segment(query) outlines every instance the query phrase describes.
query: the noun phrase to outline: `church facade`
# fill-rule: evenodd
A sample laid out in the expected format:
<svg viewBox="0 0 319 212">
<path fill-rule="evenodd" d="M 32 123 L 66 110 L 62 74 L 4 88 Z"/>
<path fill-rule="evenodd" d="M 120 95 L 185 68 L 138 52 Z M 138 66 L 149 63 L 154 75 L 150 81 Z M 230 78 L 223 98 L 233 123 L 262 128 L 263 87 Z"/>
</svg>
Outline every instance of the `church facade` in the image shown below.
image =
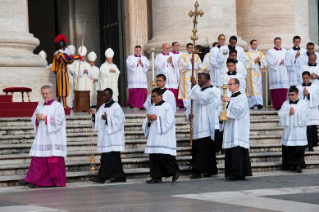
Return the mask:
<svg viewBox="0 0 319 212">
<path fill-rule="evenodd" d="M 55 50 L 54 37 L 58 34 L 66 34 L 69 43 L 77 47 L 81 45 L 84 33 L 84 44 L 87 48 L 88 52 L 95 51 L 98 56 L 96 65 L 100 66 L 105 60 L 104 51 L 111 46 L 115 53 L 114 61 L 121 71 L 119 83 L 120 102 L 123 106 L 127 95 L 127 74 L 125 63 L 127 56 L 133 53 L 134 45 L 141 45 L 146 56 L 150 58 L 150 50 L 154 47 L 157 53 L 161 52 L 161 46 L 164 42 L 171 43 L 177 40 L 184 51 L 192 33 L 192 20 L 188 15 L 189 11 L 194 9 L 195 1 L 173 0 L 51 0 L 44 1 L 36 0 L 3 0 L 0 6 L 0 10 L 3 15 L 0 19 L 1 32 L 0 37 L 1 48 L 0 65 L 1 76 L 0 83 L 0 88 L 16 86 L 24 86 L 33 88 L 31 96 L 32 101 L 40 101 L 39 88 L 44 84 L 54 84 L 54 76 L 46 66 L 52 62 L 52 56 Z M 293 35 L 301 35 L 303 48 L 309 40 L 318 43 L 318 0 L 283 0 L 279 1 L 271 0 L 198 0 L 199 8 L 205 12 L 198 22 L 198 44 L 209 46 L 217 40 L 217 36 L 222 33 L 229 37 L 233 35 L 238 36 L 238 44 L 248 50 L 250 39 L 257 39 L 259 43 L 259 50 L 266 51 L 273 46 L 273 38 L 278 36 L 283 38 L 283 48 L 291 48 Z M 37 55 L 42 49 L 47 53 L 47 61 Z M 20 101 L 20 95 L 16 94 L 14 98 Z M 150 80 L 152 71 L 148 72 Z"/>
</svg>

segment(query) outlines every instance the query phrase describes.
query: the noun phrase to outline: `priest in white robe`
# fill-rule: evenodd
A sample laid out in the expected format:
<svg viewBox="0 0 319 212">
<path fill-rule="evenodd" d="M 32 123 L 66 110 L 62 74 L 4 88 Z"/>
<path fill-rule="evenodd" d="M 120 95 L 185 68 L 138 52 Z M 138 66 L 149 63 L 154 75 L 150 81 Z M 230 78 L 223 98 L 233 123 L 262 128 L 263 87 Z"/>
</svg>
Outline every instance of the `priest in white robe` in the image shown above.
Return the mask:
<svg viewBox="0 0 319 212">
<path fill-rule="evenodd" d="M 67 65 L 68 74 L 69 80 L 69 96 L 67 98 L 67 104 L 70 105 L 71 108 L 73 108 L 74 94 L 75 85 L 74 78 L 74 73 L 75 69 L 74 68 L 74 64 L 78 63 L 78 60 L 74 61 L 76 62 Z M 70 45 L 66 48 L 70 51 L 70 56 L 74 56 L 76 51 L 76 49 L 74 45 Z"/>
<path fill-rule="evenodd" d="M 231 36 L 229 40 L 229 45 L 225 45 L 220 48 L 219 50 L 218 59 L 217 59 L 220 64 L 222 65 L 224 62 L 224 58 L 223 51 L 226 50 L 227 50 L 227 57 L 228 59 L 229 55 L 230 50 L 236 50 L 237 52 L 237 56 L 238 60 L 245 64 L 248 62 L 248 59 L 246 54 L 245 53 L 244 49 L 241 47 L 236 45 L 237 43 L 237 37 L 235 36 Z"/>
<path fill-rule="evenodd" d="M 279 117 L 279 121 L 284 127 L 284 131 L 281 139 L 282 149 L 282 161 L 283 169 L 289 169 L 292 171 L 302 172 L 302 169 L 306 167 L 305 160 L 304 161 L 305 148 L 307 144 L 307 123 L 309 120 L 309 104 L 305 100 L 299 99 L 299 92 L 297 88 L 293 86 L 289 90 L 289 100 L 286 100 L 279 111 L 278 115 Z"/>
<path fill-rule="evenodd" d="M 30 188 L 39 187 L 51 187 L 55 186 L 62 187 L 66 186 L 66 178 L 65 163 L 64 159 L 67 154 L 66 127 L 65 114 L 63 106 L 61 103 L 57 102 L 52 98 L 53 94 L 52 86 L 46 85 L 41 87 L 41 92 L 44 102 L 38 105 L 31 119 L 32 124 L 35 132 L 35 138 L 32 144 L 29 155 L 32 156 L 30 165 L 25 179 L 19 182 L 24 185 L 29 185 Z"/>
<path fill-rule="evenodd" d="M 211 48 L 210 53 L 209 62 L 211 66 L 211 70 L 210 74 L 211 80 L 211 84 L 217 87 L 219 87 L 223 85 L 222 79 L 221 77 L 223 73 L 222 71 L 223 63 L 221 63 L 218 61 L 219 53 L 220 48 L 225 45 L 226 36 L 224 34 L 220 34 L 218 37 L 218 45 L 214 46 L 216 47 Z"/>
<path fill-rule="evenodd" d="M 113 63 L 114 51 L 110 48 L 109 48 L 105 51 L 106 61 L 101 65 L 98 80 L 99 78 L 99 90 L 103 90 L 107 88 L 111 88 L 113 92 L 113 100 L 118 103 L 118 98 L 119 94 L 118 89 L 118 80 L 120 73 L 120 72 L 117 66 Z"/>
<path fill-rule="evenodd" d="M 311 76 L 310 72 L 306 71 L 302 73 L 302 76 L 303 82 L 301 85 L 297 86 L 299 93 L 299 98 L 306 101 L 309 105 L 310 109 L 310 113 L 308 122 L 307 123 L 307 132 L 308 150 L 310 151 L 314 151 L 313 147 L 318 145 L 318 131 L 317 127 L 319 124 L 319 87 L 317 84 L 313 84 L 310 80 L 310 76 Z"/>
<path fill-rule="evenodd" d="M 99 183 L 103 183 L 107 180 L 111 180 L 110 183 L 126 182 L 126 176 L 123 170 L 120 152 L 125 152 L 125 143 L 124 126 L 125 116 L 122 109 L 119 104 L 112 99 L 113 93 L 112 89 L 106 88 L 103 93 L 103 98 L 104 102 L 101 106 L 96 114 L 91 110 L 93 130 L 98 132 L 97 145 L 97 152 L 101 154 L 101 165 L 98 172 L 97 176 L 90 178 L 91 181 Z"/>
<path fill-rule="evenodd" d="M 250 109 L 254 109 L 256 106 L 259 110 L 263 108 L 263 91 L 262 72 L 265 72 L 267 69 L 267 62 L 265 57 L 263 53 L 262 52 L 257 50 L 258 44 L 257 40 L 251 40 L 250 45 L 250 49 L 246 53 L 247 56 L 249 60 L 249 62 L 247 66 L 248 74 L 246 80 L 247 83 L 246 88 L 246 96 L 247 94 Z"/>
<path fill-rule="evenodd" d="M 314 84 L 319 85 L 319 66 L 316 61 L 317 61 L 317 55 L 313 53 L 310 53 L 308 59 L 308 63 L 302 66 L 301 65 L 300 74 L 300 78 L 302 78 L 301 74 L 306 71 L 310 72 L 311 76 L 311 82 Z"/>
<path fill-rule="evenodd" d="M 312 42 L 308 42 L 306 48 L 306 52 L 303 53 L 298 57 L 296 62 L 299 67 L 300 67 L 307 64 L 308 62 L 308 57 L 309 55 L 314 53 L 315 55 L 316 53 L 317 59 L 316 63 L 319 63 L 318 59 L 319 57 L 319 53 L 317 52 L 315 52 L 315 44 Z M 299 73 L 301 77 L 301 73 L 299 71 Z"/>
<path fill-rule="evenodd" d="M 301 67 L 299 63 L 297 63 L 298 58 L 307 51 L 306 50 L 306 49 L 300 47 L 301 40 L 300 36 L 294 36 L 293 40 L 293 44 L 294 44 L 293 48 L 289 49 L 286 54 L 284 64 L 286 65 L 289 79 L 289 85 L 292 86 L 296 86 L 301 84 L 300 74 L 299 71 Z"/>
<path fill-rule="evenodd" d="M 90 69 L 90 65 L 87 61 L 86 63 L 86 58 L 87 50 L 85 46 L 83 46 L 82 52 L 82 56 L 81 61 L 78 62 L 74 64 L 74 69 L 75 69 L 74 73 L 75 81 L 75 88 L 79 91 L 90 91 L 90 96 L 92 92 L 92 75 Z M 81 53 L 81 47 L 79 47 L 78 52 L 80 55 Z"/>
<path fill-rule="evenodd" d="M 240 83 L 238 79 L 234 78 L 229 80 L 228 85 L 229 89 L 232 93 L 231 97 L 223 96 L 223 101 L 227 102 L 226 111 L 226 115 L 229 120 L 223 122 L 224 135 L 223 140 L 223 147 L 225 150 L 225 175 L 226 179 L 233 181 L 240 180 L 244 180 L 246 176 L 252 176 L 251 165 L 249 155 L 250 144 L 249 143 L 250 121 L 250 113 L 248 101 L 246 95 L 239 90 Z"/>
<path fill-rule="evenodd" d="M 173 61 L 177 61 L 179 64 L 180 56 L 183 54 L 179 51 L 180 45 L 177 41 L 174 41 L 172 44 L 172 52 L 171 52 L 173 57 Z M 184 106 L 183 104 L 183 100 L 182 99 L 178 99 L 179 90 L 179 86 L 178 89 L 178 90 L 176 102 L 177 107 L 183 108 Z M 179 65 L 178 63 L 176 67 L 175 65 L 174 68 L 178 74 L 178 85 L 179 85 L 180 74 L 180 70 Z"/>
<path fill-rule="evenodd" d="M 198 74 L 198 85 L 194 77 L 191 81 L 193 86 L 189 94 L 189 98 L 193 100 L 193 114 L 190 114 L 191 110 L 189 107 L 186 111 L 186 116 L 189 120 L 193 119 L 193 133 L 192 156 L 192 169 L 193 175 L 189 178 L 194 179 L 198 179 L 202 177 L 210 177 L 217 174 L 218 172 L 216 164 L 216 153 L 214 148 L 215 130 L 215 109 L 215 102 L 213 86 L 210 83 L 210 74 L 202 72 Z"/>
<path fill-rule="evenodd" d="M 274 109 L 279 110 L 283 103 L 286 101 L 287 97 L 287 93 L 289 86 L 289 81 L 287 69 L 285 65 L 284 61 L 287 51 L 287 50 L 281 47 L 282 40 L 278 37 L 277 36 L 274 40 L 274 45 L 276 46 L 272 49 L 268 50 L 267 55 L 267 59 L 269 75 L 269 87 L 271 94 L 271 98 L 273 106 Z"/>
<path fill-rule="evenodd" d="M 177 101 L 178 95 L 178 86 L 179 76 L 178 69 L 174 68 L 177 67 L 179 61 L 174 60 L 173 55 L 170 51 L 170 46 L 167 42 L 162 45 L 162 53 L 158 54 L 156 57 L 155 63 L 156 69 L 156 75 L 163 74 L 166 76 L 166 88 L 172 92 L 176 98 Z"/>
<path fill-rule="evenodd" d="M 156 76 L 156 83 L 157 87 L 161 89 L 162 93 L 162 99 L 166 102 L 170 104 L 174 110 L 175 113 L 176 111 L 176 103 L 174 94 L 169 90 L 166 87 L 166 80 L 167 80 L 165 75 L 164 74 L 160 74 Z M 151 94 L 147 97 L 147 98 L 143 106 L 147 110 L 155 103 L 152 101 Z"/>
<path fill-rule="evenodd" d="M 151 179 L 146 181 L 148 183 L 162 183 L 162 177 L 172 177 L 172 183 L 179 179 L 179 167 L 175 158 L 176 154 L 176 143 L 175 120 L 175 113 L 173 109 L 169 103 L 165 102 L 162 98 L 162 92 L 160 88 L 156 88 L 152 91 L 152 95 L 151 97 L 154 103 L 147 111 L 147 116 L 142 126 L 144 134 L 148 137 L 147 142 L 145 149 L 145 153 L 149 153 L 149 157 L 150 175 Z"/>
<path fill-rule="evenodd" d="M 231 59 L 235 61 L 236 65 L 236 69 L 237 73 L 241 74 L 245 80 L 247 76 L 247 71 L 246 67 L 244 63 L 238 60 L 237 55 L 237 50 L 231 50 L 230 49 L 229 54 L 228 60 Z"/>
<path fill-rule="evenodd" d="M 97 55 L 93 51 L 88 54 L 89 65 L 90 64 L 89 72 L 91 72 L 92 76 L 92 87 L 91 98 L 90 103 L 91 101 L 91 106 L 96 106 L 97 104 L 97 91 L 99 86 L 98 83 L 99 71 L 100 71 L 98 67 L 94 65 L 97 58 Z"/>
<path fill-rule="evenodd" d="M 128 86 L 129 90 L 128 99 L 126 103 L 126 105 L 132 108 L 136 108 L 143 109 L 143 105 L 147 97 L 147 89 L 148 87 L 147 76 L 146 74 L 149 69 L 150 65 L 148 60 L 145 56 L 141 55 L 142 51 L 141 46 L 137 45 L 134 50 L 135 53 L 127 58 L 126 63 L 128 71 Z"/>
<path fill-rule="evenodd" d="M 191 89 L 191 84 L 190 80 L 192 75 L 192 56 L 193 44 L 189 43 L 188 43 L 186 47 L 186 52 L 181 55 L 179 62 L 180 71 L 179 88 L 179 93 L 178 97 L 179 99 L 183 99 L 184 107 L 187 108 L 191 105 L 190 104 L 189 93 Z M 194 57 L 194 76 L 196 80 L 197 78 L 197 74 L 199 70 L 202 66 L 202 62 L 197 54 L 195 54 Z"/>
<path fill-rule="evenodd" d="M 225 78 L 223 80 L 225 81 L 224 84 L 227 84 L 231 78 L 236 78 L 240 81 L 240 85 L 239 89 L 242 94 L 245 94 L 246 88 L 246 81 L 244 77 L 240 74 L 237 72 L 237 68 L 236 63 L 234 60 L 230 59 L 227 62 L 227 66 L 228 72 L 226 74 Z M 231 96 L 231 91 L 228 89 L 227 88 L 226 94 L 228 97 Z"/>
</svg>

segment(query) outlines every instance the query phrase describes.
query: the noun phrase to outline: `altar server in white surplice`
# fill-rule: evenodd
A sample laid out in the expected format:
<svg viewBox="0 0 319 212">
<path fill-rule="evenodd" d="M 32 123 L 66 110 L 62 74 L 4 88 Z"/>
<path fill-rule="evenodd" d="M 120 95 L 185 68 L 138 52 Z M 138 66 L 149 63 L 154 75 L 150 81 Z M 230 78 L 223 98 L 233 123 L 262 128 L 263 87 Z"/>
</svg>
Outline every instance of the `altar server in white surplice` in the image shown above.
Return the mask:
<svg viewBox="0 0 319 212">
<path fill-rule="evenodd" d="M 317 59 L 316 63 L 319 63 L 318 59 L 319 57 L 319 53 L 317 52 L 315 52 L 315 44 L 312 42 L 308 42 L 306 48 L 306 52 L 303 53 L 298 57 L 296 62 L 299 67 L 300 67 L 307 64 L 308 62 L 308 57 L 309 55 L 314 53 L 315 55 L 316 53 Z M 301 77 L 301 73 L 299 73 L 300 75 Z"/>
<path fill-rule="evenodd" d="M 92 182 L 103 183 L 107 180 L 111 180 L 111 183 L 122 182 L 126 182 L 126 176 L 123 170 L 122 165 L 120 152 L 125 152 L 124 122 L 125 118 L 123 111 L 119 104 L 112 99 L 113 92 L 111 88 L 106 88 L 103 93 L 103 98 L 104 102 L 101 106 L 96 114 L 91 110 L 93 130 L 98 132 L 97 145 L 97 152 L 101 154 L 101 166 L 96 177 L 89 178 Z"/>
<path fill-rule="evenodd" d="M 106 61 L 101 65 L 98 80 L 99 78 L 99 90 L 103 90 L 107 88 L 111 88 L 113 92 L 113 100 L 118 103 L 118 98 L 119 94 L 118 89 L 118 80 L 120 73 L 120 71 L 117 66 L 113 63 L 114 51 L 110 48 L 109 48 L 105 51 Z"/>
<path fill-rule="evenodd" d="M 245 64 L 242 62 L 238 60 L 237 51 L 235 50 L 230 50 L 228 60 L 231 59 L 235 61 L 236 65 L 236 69 L 237 73 L 241 74 L 242 75 L 245 80 L 247 75 L 247 70 Z"/>
<path fill-rule="evenodd" d="M 210 77 L 208 73 L 202 73 L 202 72 L 198 74 L 198 85 L 194 77 L 192 79 L 192 83 L 193 87 L 190 92 L 189 96 L 193 101 L 193 115 L 190 114 L 191 110 L 189 107 L 186 111 L 186 116 L 189 120 L 193 119 L 193 133 L 192 156 L 192 169 L 193 175 L 189 178 L 193 179 L 197 179 L 201 178 L 203 173 L 205 177 L 210 177 L 217 174 L 218 172 L 216 164 L 216 153 L 214 148 L 215 130 L 215 111 L 215 102 L 213 86 L 210 83 Z"/>
<path fill-rule="evenodd" d="M 284 127 L 284 131 L 281 139 L 282 149 L 282 161 L 283 169 L 289 169 L 292 171 L 296 170 L 299 173 L 301 173 L 303 168 L 307 167 L 306 166 L 304 158 L 305 148 L 307 144 L 307 124 L 309 120 L 309 104 L 305 100 L 299 99 L 298 90 L 295 86 L 291 86 L 289 90 L 289 100 L 285 101 L 278 113 L 279 117 L 279 121 Z"/>
<path fill-rule="evenodd" d="M 227 62 L 227 64 L 228 72 L 227 72 L 224 80 L 225 80 L 224 84 L 228 85 L 227 84 L 231 78 L 237 78 L 240 82 L 240 86 L 239 91 L 240 89 L 241 93 L 245 95 L 246 84 L 246 80 L 245 79 L 242 75 L 237 72 L 236 62 L 234 60 L 230 59 Z M 230 96 L 231 94 L 231 92 L 228 88 L 225 95 Z"/>
<path fill-rule="evenodd" d="M 229 40 L 229 45 L 225 45 L 220 48 L 218 58 L 218 62 L 222 65 L 224 61 L 224 57 L 223 52 L 225 50 L 227 50 L 227 57 L 228 59 L 230 50 L 236 50 L 237 52 L 237 56 L 238 60 L 242 62 L 244 64 L 246 64 L 248 61 L 247 55 L 245 53 L 244 49 L 241 47 L 236 45 L 237 43 L 237 37 L 235 36 L 231 36 Z"/>
<path fill-rule="evenodd" d="M 52 87 L 47 85 L 41 87 L 41 94 L 45 102 L 39 104 L 36 109 L 31 119 L 35 134 L 35 138 L 32 144 L 29 155 L 32 156 L 31 162 L 25 179 L 19 182 L 24 185 L 28 185 L 32 188 L 40 186 L 47 187 L 59 186 L 63 187 L 66 186 L 66 175 L 64 158 L 65 158 L 67 154 L 66 127 L 65 114 L 63 106 L 61 103 L 54 101 Z"/>
<path fill-rule="evenodd" d="M 301 85 L 297 86 L 299 93 L 299 98 L 308 102 L 309 103 L 310 111 L 309 119 L 307 123 L 307 132 L 308 150 L 310 151 L 314 151 L 313 147 L 318 145 L 318 132 L 317 127 L 319 124 L 319 87 L 317 84 L 313 84 L 310 80 L 310 76 L 311 76 L 310 72 L 306 71 L 302 73 L 303 82 Z"/>
<path fill-rule="evenodd" d="M 99 71 L 100 71 L 98 67 L 94 65 L 96 64 L 95 63 L 97 56 L 94 51 L 93 53 L 93 51 L 88 54 L 88 58 L 90 66 L 89 72 L 90 71 L 92 75 L 92 84 L 91 101 L 91 106 L 96 106 L 97 102 L 97 91 L 99 86 L 98 83 Z"/>
<path fill-rule="evenodd" d="M 156 64 L 156 71 L 157 75 L 160 74 L 164 74 L 166 77 L 166 88 L 172 92 L 173 92 L 176 97 L 178 94 L 178 86 L 179 76 L 178 69 L 174 68 L 179 65 L 178 64 L 179 61 L 174 60 L 173 54 L 169 52 L 170 50 L 170 46 L 167 42 L 162 45 L 162 53 L 158 54 L 156 57 L 155 66 Z"/>
<path fill-rule="evenodd" d="M 149 69 L 150 65 L 148 60 L 145 56 L 141 55 L 142 49 L 141 51 L 141 46 L 137 45 L 134 50 L 135 53 L 127 58 L 126 63 L 128 71 L 128 87 L 129 91 L 128 98 L 126 105 L 132 108 L 136 108 L 143 109 L 143 105 L 147 97 L 147 89 L 148 87 L 147 78 L 146 74 Z"/>
<path fill-rule="evenodd" d="M 175 113 L 176 111 L 176 104 L 175 97 L 173 93 L 167 89 L 166 88 L 166 77 L 164 74 L 160 74 L 156 76 L 156 83 L 157 87 L 161 89 L 162 93 L 162 97 L 164 101 L 170 104 L 174 110 Z M 147 111 L 152 106 L 153 102 L 151 98 L 151 93 L 147 98 L 143 106 Z"/>
<path fill-rule="evenodd" d="M 191 88 L 191 84 L 190 80 L 192 75 L 192 56 L 193 44 L 189 43 L 188 43 L 186 47 L 186 52 L 181 55 L 179 62 L 180 71 L 179 88 L 179 93 L 178 97 L 179 99 L 183 99 L 184 107 L 186 108 L 190 106 L 189 91 L 190 93 Z M 197 54 L 195 54 L 194 57 L 194 76 L 196 80 L 197 78 L 197 74 L 199 70 L 202 66 L 202 62 Z"/>
<path fill-rule="evenodd" d="M 306 71 L 310 72 L 311 76 L 311 81 L 314 85 L 315 84 L 319 85 L 319 66 L 316 61 L 317 61 L 317 55 L 313 53 L 310 53 L 308 59 L 308 63 L 302 66 L 301 65 L 300 73 L 300 77 L 302 80 L 302 73 Z"/>
<path fill-rule="evenodd" d="M 225 45 L 225 42 L 226 36 L 222 34 L 221 33 L 218 37 L 218 45 L 214 47 L 210 50 L 210 53 L 209 62 L 211 66 L 211 70 L 210 74 L 211 80 L 211 84 L 218 87 L 222 86 L 223 84 L 221 76 L 222 74 L 222 69 L 223 63 L 221 63 L 218 61 L 219 51 L 221 47 Z"/>
<path fill-rule="evenodd" d="M 92 92 L 92 74 L 90 70 L 90 66 L 88 62 L 86 62 L 86 58 L 87 50 L 85 46 L 83 46 L 82 53 L 83 57 L 82 55 L 81 61 L 78 62 L 74 64 L 74 68 L 75 86 L 77 83 L 77 76 L 79 76 L 78 79 L 78 83 L 77 90 L 82 91 L 90 91 L 90 95 Z M 81 47 L 79 47 L 78 52 L 80 55 L 81 53 Z"/>
<path fill-rule="evenodd" d="M 307 51 L 306 50 L 306 49 L 300 47 L 301 40 L 300 36 L 294 36 L 293 40 L 293 44 L 294 44 L 293 48 L 289 49 L 286 54 L 284 64 L 286 65 L 289 79 L 289 85 L 292 86 L 296 86 L 301 84 L 300 75 L 299 71 L 301 67 L 299 63 L 297 63 L 298 57 Z"/>
<path fill-rule="evenodd" d="M 271 94 L 271 98 L 273 106 L 274 109 L 279 110 L 282 104 L 286 101 L 287 97 L 287 93 L 289 86 L 289 80 L 286 65 L 285 67 L 284 61 L 287 51 L 287 50 L 281 47 L 282 40 L 278 37 L 274 38 L 274 43 L 275 47 L 267 51 L 267 59 L 269 75 L 269 87 Z"/>
<path fill-rule="evenodd" d="M 175 157 L 176 155 L 176 142 L 175 119 L 175 113 L 173 109 L 169 103 L 165 102 L 162 98 L 162 92 L 160 88 L 156 88 L 152 90 L 151 97 L 154 103 L 147 111 L 147 116 L 142 126 L 144 134 L 148 137 L 147 142 L 145 149 L 145 153 L 149 153 L 149 157 L 150 175 L 151 179 L 146 181 L 148 183 L 162 183 L 162 177 L 168 177 L 172 176 L 172 182 L 175 182 L 179 177 L 179 168 Z"/>
<path fill-rule="evenodd" d="M 240 81 L 236 78 L 231 78 L 228 83 L 229 90 L 232 92 L 231 97 L 223 96 L 223 101 L 227 102 L 226 111 L 226 115 L 229 120 L 223 122 L 224 135 L 223 140 L 223 147 L 225 150 L 225 175 L 226 179 L 233 181 L 238 180 L 244 180 L 246 176 L 252 176 L 251 165 L 249 155 L 250 144 L 249 143 L 250 121 L 250 113 L 247 96 L 239 91 Z"/>
<path fill-rule="evenodd" d="M 180 57 L 183 54 L 179 51 L 180 45 L 177 41 L 174 41 L 172 44 L 172 51 L 173 61 L 177 61 L 178 64 L 179 63 Z M 178 91 L 177 94 L 174 93 L 176 99 L 176 103 L 177 107 L 183 108 L 184 107 L 183 102 L 183 100 L 182 99 L 178 99 L 179 89 L 178 87 Z M 176 65 L 178 66 L 174 66 L 175 69 L 178 74 L 178 84 L 179 86 L 180 73 L 180 69 L 179 64 Z"/>
<path fill-rule="evenodd" d="M 257 40 L 252 40 L 250 43 L 251 47 L 247 53 L 246 51 L 246 54 L 249 60 L 249 62 L 247 66 L 248 74 L 246 80 L 246 94 L 248 98 L 250 108 L 253 109 L 256 107 L 259 109 L 263 109 L 263 93 L 262 72 L 263 72 L 267 70 L 267 62 L 265 57 L 263 53 L 262 52 L 257 50 L 258 43 Z"/>
</svg>

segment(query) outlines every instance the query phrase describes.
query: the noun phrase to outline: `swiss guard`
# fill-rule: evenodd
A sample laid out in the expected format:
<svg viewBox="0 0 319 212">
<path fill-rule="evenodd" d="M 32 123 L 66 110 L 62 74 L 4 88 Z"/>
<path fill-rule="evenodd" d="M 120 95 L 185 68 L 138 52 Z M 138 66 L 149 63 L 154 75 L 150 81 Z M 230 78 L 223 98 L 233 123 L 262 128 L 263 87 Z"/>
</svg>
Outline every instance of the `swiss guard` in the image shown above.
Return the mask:
<svg viewBox="0 0 319 212">
<path fill-rule="evenodd" d="M 69 79 L 67 69 L 67 65 L 72 63 L 76 60 L 81 59 L 81 56 L 69 56 L 66 50 L 67 39 L 63 34 L 59 34 L 55 39 L 55 43 L 57 44 L 58 52 L 58 53 L 54 55 L 53 62 L 51 69 L 52 70 L 50 71 L 55 73 L 56 83 L 56 96 L 58 99 L 58 101 L 62 103 L 64 108 L 69 108 L 67 105 L 66 99 L 69 95 Z"/>
</svg>

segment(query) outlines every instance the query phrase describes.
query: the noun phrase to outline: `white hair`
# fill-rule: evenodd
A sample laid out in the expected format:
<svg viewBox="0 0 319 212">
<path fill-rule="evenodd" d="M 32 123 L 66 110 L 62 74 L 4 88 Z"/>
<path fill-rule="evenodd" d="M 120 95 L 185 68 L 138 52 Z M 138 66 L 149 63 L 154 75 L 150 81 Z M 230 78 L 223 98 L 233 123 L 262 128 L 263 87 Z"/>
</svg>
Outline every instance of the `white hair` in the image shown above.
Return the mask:
<svg viewBox="0 0 319 212">
<path fill-rule="evenodd" d="M 53 91 L 53 87 L 49 85 L 44 85 L 41 87 L 41 91 L 44 89 L 49 89 L 51 94 Z"/>
</svg>

